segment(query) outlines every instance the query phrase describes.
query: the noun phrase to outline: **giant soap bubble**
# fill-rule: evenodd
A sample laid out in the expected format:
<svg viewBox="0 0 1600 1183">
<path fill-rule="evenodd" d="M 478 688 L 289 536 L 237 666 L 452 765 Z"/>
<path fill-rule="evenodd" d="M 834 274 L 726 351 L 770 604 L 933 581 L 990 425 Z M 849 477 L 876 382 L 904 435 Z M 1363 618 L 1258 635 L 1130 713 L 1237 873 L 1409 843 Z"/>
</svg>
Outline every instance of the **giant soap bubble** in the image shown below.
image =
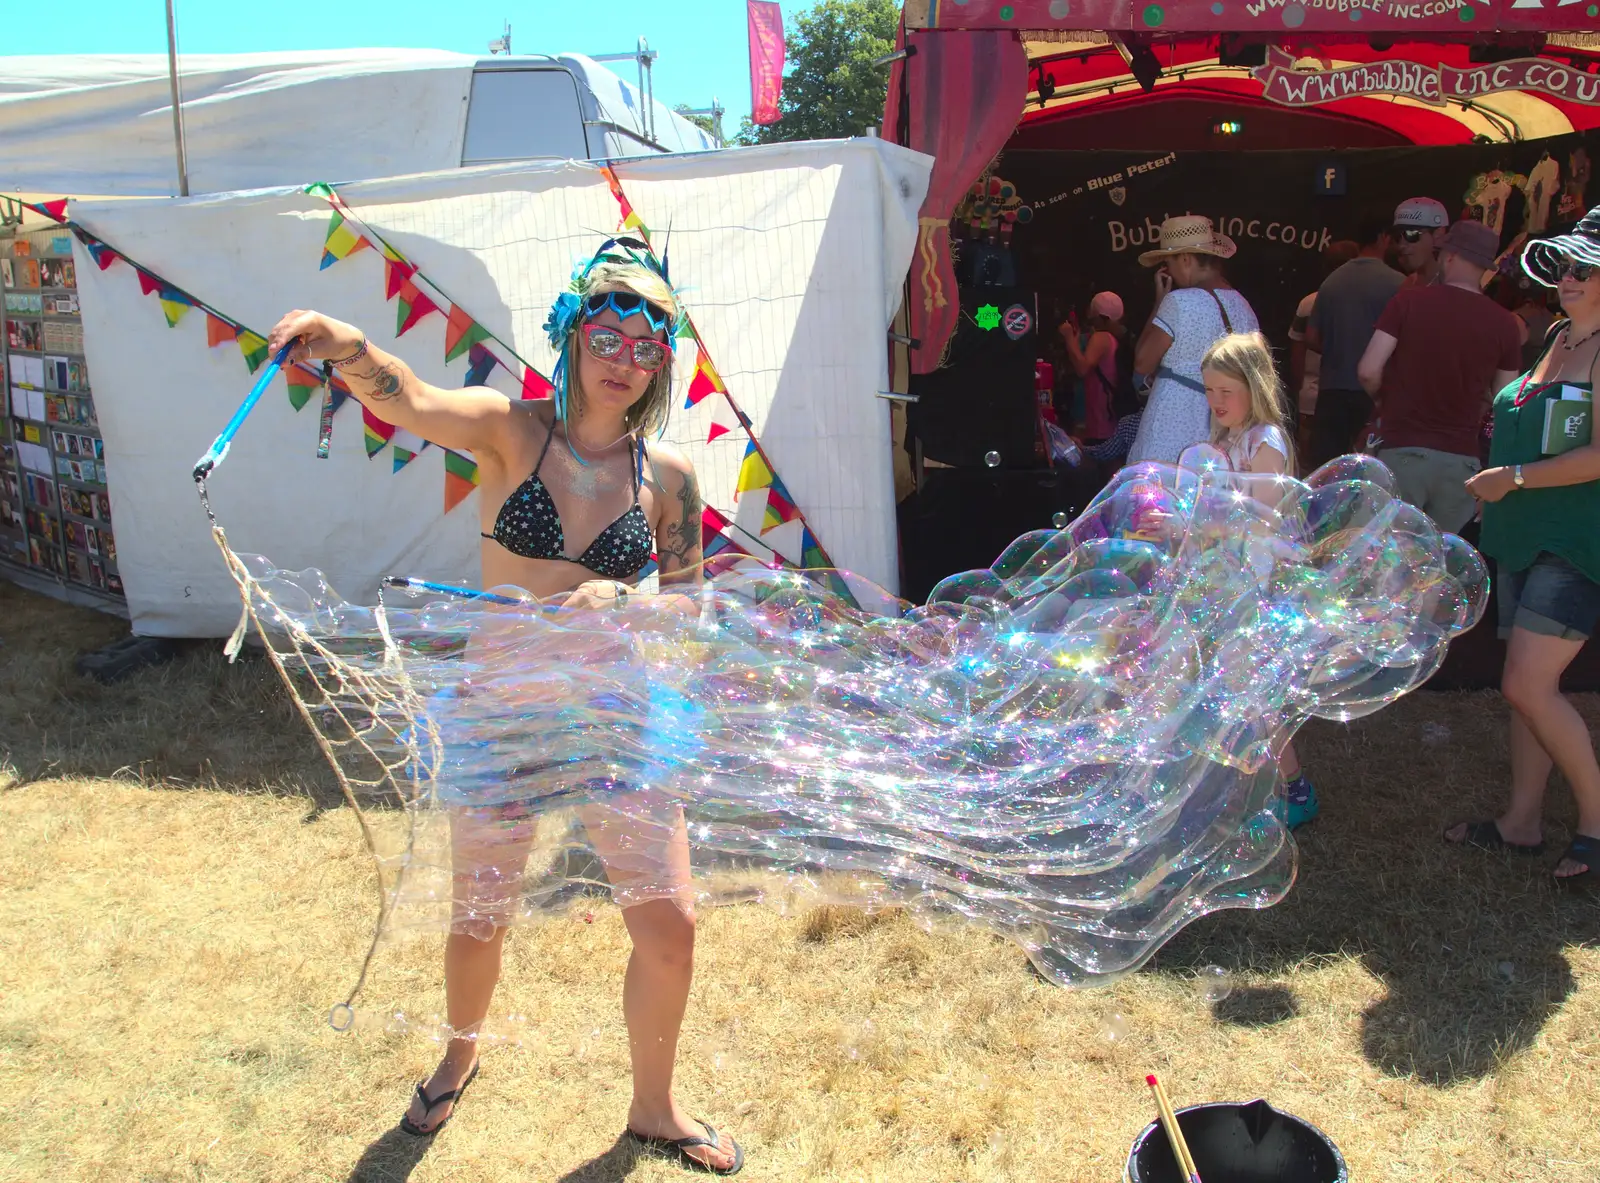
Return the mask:
<svg viewBox="0 0 1600 1183">
<path fill-rule="evenodd" d="M 365 820 L 382 870 L 383 934 L 452 929 L 482 936 L 608 888 L 624 904 L 650 899 L 844 902 L 960 917 L 1017 941 L 1041 972 L 1059 984 L 1097 983 L 1137 967 L 1183 925 L 1216 909 L 1266 906 L 1283 897 L 1294 877 L 1294 847 L 1272 809 L 1279 779 L 1274 754 L 1309 716 L 1352 719 L 1394 700 L 1437 670 L 1450 638 L 1479 620 L 1488 591 L 1477 553 L 1395 496 L 1389 472 L 1372 458 L 1344 457 L 1302 481 L 1147 465 L 1125 468 L 1071 525 L 1018 538 L 990 568 L 952 576 L 916 607 L 841 573 L 798 573 L 725 558 L 708 566 L 704 587 L 597 609 L 536 603 L 512 591 L 476 600 L 414 586 L 369 609 L 343 602 L 315 572 L 282 573 L 260 558 L 229 558 L 250 608 Z"/>
</svg>

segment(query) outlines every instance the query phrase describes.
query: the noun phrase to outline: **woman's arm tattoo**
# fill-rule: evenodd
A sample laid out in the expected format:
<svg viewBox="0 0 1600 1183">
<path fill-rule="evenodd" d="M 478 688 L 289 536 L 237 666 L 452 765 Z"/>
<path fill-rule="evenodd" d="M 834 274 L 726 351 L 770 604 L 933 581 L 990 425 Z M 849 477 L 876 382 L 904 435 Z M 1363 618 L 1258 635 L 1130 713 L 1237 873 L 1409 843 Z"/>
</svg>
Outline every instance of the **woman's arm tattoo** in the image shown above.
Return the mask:
<svg viewBox="0 0 1600 1183">
<path fill-rule="evenodd" d="M 396 398 L 400 395 L 404 384 L 402 370 L 398 364 L 374 362 L 370 368 L 350 375 L 360 381 L 370 383 L 372 388 L 367 395 L 375 401 L 385 401 Z"/>
<path fill-rule="evenodd" d="M 694 473 L 690 471 L 684 474 L 683 481 L 677 492 L 677 507 L 669 507 L 658 540 L 658 559 L 662 577 L 686 569 L 698 569 L 702 559 L 702 543 L 701 526 L 703 507 Z"/>
</svg>

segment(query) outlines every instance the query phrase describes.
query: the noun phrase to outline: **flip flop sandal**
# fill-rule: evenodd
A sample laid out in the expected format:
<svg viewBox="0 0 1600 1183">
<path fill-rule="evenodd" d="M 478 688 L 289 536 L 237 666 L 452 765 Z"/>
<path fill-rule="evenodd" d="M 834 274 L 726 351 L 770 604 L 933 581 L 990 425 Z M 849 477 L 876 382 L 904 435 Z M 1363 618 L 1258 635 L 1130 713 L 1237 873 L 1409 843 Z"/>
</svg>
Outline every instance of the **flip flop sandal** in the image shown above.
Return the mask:
<svg viewBox="0 0 1600 1183">
<path fill-rule="evenodd" d="M 478 1075 L 482 1063 L 475 1063 L 473 1069 L 463 1082 L 455 1090 L 450 1090 L 430 1099 L 424 1090 L 424 1082 L 419 1082 L 416 1087 L 416 1093 L 425 1106 L 424 1120 L 433 1109 L 447 1102 L 459 1102 Z M 417 1137 L 427 1137 L 437 1134 L 445 1128 L 455 1115 L 455 1107 L 443 1121 L 430 1128 L 424 1129 L 415 1124 L 407 1117 L 403 1116 L 400 1122 L 400 1129 L 410 1135 Z"/>
<path fill-rule="evenodd" d="M 744 1162 L 743 1150 L 736 1141 L 732 1141 L 733 1163 L 725 1168 L 716 1167 L 687 1153 L 691 1148 L 706 1147 L 720 1151 L 720 1135 L 716 1129 L 703 1120 L 696 1119 L 706 1132 L 706 1137 L 694 1136 L 677 1139 L 641 1135 L 629 1128 L 626 1132 L 635 1142 L 645 1148 L 677 1160 L 679 1165 L 721 1176 L 729 1176 L 739 1172 Z"/>
<path fill-rule="evenodd" d="M 1524 856 L 1538 856 L 1545 853 L 1546 845 L 1543 841 L 1531 845 L 1508 842 L 1502 836 L 1494 819 L 1468 823 L 1464 837 L 1459 842 L 1445 838 L 1446 844 L 1477 849 L 1494 853 L 1511 853 Z"/>
<path fill-rule="evenodd" d="M 1556 883 L 1562 887 L 1573 889 L 1600 884 L 1600 838 L 1579 834 L 1571 840 L 1561 859 L 1584 863 L 1587 868 L 1584 872 L 1567 876 L 1556 876 Z"/>
</svg>

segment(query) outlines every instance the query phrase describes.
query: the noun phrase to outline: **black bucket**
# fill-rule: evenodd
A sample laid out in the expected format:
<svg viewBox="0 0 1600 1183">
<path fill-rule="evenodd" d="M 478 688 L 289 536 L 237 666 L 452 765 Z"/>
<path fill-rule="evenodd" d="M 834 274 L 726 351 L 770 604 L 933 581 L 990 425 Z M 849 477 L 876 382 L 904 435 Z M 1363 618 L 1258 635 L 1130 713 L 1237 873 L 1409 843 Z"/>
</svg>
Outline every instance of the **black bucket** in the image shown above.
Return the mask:
<svg viewBox="0 0 1600 1183">
<path fill-rule="evenodd" d="M 1177 1119 L 1202 1183 L 1348 1183 L 1348 1171 L 1342 1155 L 1330 1139 L 1310 1123 L 1273 1109 L 1264 1099 L 1246 1103 L 1211 1103 L 1177 1110 Z M 1152 1122 L 1135 1142 L 1126 1167 L 1125 1183 L 1185 1183 L 1166 1134 L 1159 1122 Z"/>
</svg>

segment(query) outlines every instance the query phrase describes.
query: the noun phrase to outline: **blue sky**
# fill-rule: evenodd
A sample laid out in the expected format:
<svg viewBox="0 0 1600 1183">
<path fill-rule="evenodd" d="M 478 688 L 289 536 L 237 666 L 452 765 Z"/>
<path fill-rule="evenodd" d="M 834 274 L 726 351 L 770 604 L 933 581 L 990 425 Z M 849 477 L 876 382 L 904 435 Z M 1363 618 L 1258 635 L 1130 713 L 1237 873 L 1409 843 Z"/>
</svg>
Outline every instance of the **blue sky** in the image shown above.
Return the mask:
<svg viewBox="0 0 1600 1183">
<path fill-rule="evenodd" d="M 742 0 L 609 0 L 599 3 L 504 0 L 282 0 L 260 6 L 229 0 L 177 0 L 180 54 L 364 47 L 436 48 L 487 55 L 487 44 L 511 21 L 513 49 L 519 53 L 604 53 L 632 51 L 641 35 L 660 55 L 653 70 L 656 98 L 669 104 L 709 107 L 714 94 L 728 110 L 724 128 L 731 136 L 750 107 L 745 6 Z M 96 53 L 166 53 L 165 0 L 73 0 L 64 20 L 7 20 L 3 40 L 5 54 Z M 636 81 L 638 71 L 632 61 L 610 65 L 625 78 Z"/>
</svg>

